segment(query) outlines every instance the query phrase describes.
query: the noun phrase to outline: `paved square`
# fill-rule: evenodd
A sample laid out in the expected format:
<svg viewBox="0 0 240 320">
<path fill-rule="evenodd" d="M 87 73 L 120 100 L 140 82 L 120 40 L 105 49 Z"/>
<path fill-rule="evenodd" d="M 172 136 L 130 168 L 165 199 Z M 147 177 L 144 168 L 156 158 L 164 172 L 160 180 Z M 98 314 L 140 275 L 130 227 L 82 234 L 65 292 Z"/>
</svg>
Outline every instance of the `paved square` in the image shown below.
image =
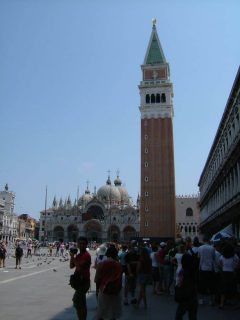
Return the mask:
<svg viewBox="0 0 240 320">
<path fill-rule="evenodd" d="M 6 268 L 0 268 L 0 319 L 7 320 L 77 320 L 74 308 L 72 306 L 72 300 L 73 290 L 68 284 L 70 275 L 74 271 L 69 269 L 69 262 L 60 257 L 41 257 L 23 258 L 21 270 L 15 270 L 15 260 L 11 255 L 6 261 Z M 174 319 L 176 304 L 172 296 L 153 296 L 151 287 L 148 287 L 148 295 L 149 307 L 146 311 L 142 308 L 136 309 L 132 306 L 123 306 L 123 320 L 132 320 L 136 319 L 141 320 L 169 320 Z M 239 319 L 240 309 L 236 307 L 227 307 L 223 310 L 219 310 L 217 307 L 205 306 L 199 306 L 198 319 L 211 320 L 215 319 L 222 320 L 235 320 Z M 87 296 L 88 310 L 88 320 L 95 320 L 96 307 L 95 286 L 93 281 L 95 270 L 91 267 L 91 280 L 92 278 L 91 290 Z M 95 251 L 90 251 L 93 263 L 95 256 Z M 46 253 L 45 248 L 41 252 Z"/>
</svg>

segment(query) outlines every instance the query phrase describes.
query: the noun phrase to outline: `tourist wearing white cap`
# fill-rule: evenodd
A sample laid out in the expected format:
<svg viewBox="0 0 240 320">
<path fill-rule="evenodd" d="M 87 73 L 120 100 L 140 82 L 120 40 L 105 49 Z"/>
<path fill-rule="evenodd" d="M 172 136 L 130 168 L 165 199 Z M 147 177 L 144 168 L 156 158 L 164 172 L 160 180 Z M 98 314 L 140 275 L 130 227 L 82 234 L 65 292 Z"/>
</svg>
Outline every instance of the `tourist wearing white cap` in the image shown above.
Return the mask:
<svg viewBox="0 0 240 320">
<path fill-rule="evenodd" d="M 106 254 L 107 248 L 103 245 L 102 245 L 98 247 L 96 251 L 96 257 L 95 262 L 93 267 L 97 270 L 99 264 L 105 261 L 106 259 L 107 261 L 107 258 L 105 254 Z M 99 288 L 99 284 L 96 280 L 96 276 L 95 275 L 95 280 L 94 280 L 96 284 L 96 296 L 98 299 Z"/>
</svg>

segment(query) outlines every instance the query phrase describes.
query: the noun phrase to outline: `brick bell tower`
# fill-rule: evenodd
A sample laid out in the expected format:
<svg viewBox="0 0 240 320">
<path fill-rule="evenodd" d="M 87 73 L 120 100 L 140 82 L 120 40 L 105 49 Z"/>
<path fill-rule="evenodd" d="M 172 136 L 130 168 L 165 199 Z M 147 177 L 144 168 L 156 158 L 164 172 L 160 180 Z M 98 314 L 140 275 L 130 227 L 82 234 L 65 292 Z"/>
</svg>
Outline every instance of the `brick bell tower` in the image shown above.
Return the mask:
<svg viewBox="0 0 240 320">
<path fill-rule="evenodd" d="M 143 237 L 171 238 L 175 238 L 175 185 L 174 162 L 173 127 L 173 86 L 170 80 L 170 72 L 169 65 L 166 61 L 158 36 L 156 28 L 156 19 L 153 19 L 153 27 L 144 62 L 141 67 L 142 71 L 142 80 L 139 86 L 141 101 L 140 107 L 141 117 L 141 174 L 140 221 L 140 236 Z"/>
</svg>

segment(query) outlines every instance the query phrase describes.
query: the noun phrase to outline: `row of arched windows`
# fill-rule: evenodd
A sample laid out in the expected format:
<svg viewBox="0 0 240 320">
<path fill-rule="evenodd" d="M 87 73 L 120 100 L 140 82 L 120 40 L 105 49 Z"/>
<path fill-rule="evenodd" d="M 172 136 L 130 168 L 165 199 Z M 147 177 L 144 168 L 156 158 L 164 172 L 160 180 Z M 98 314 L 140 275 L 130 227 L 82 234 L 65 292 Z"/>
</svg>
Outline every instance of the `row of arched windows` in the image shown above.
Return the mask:
<svg viewBox="0 0 240 320">
<path fill-rule="evenodd" d="M 148 94 L 146 96 L 146 104 L 153 103 L 165 103 L 166 101 L 166 97 L 165 93 L 159 94 L 160 93 L 156 94 L 150 94 L 152 95 Z"/>
<path fill-rule="evenodd" d="M 217 188 L 216 188 L 214 193 L 211 193 L 211 195 L 205 205 L 201 207 L 201 212 L 205 215 L 209 215 L 219 210 L 227 203 L 233 199 L 235 199 L 238 194 L 239 194 L 240 176 L 240 160 L 233 165 L 229 160 L 228 160 L 227 164 L 232 165 L 232 169 L 228 168 L 229 172 L 228 173 L 220 183 L 218 183 Z M 220 171 L 219 176 L 222 174 Z"/>
<path fill-rule="evenodd" d="M 189 231 L 189 233 L 193 232 L 193 233 L 197 232 L 197 228 L 194 226 L 181 226 L 180 228 L 181 232 L 185 231 L 183 232 L 188 233 Z"/>
</svg>

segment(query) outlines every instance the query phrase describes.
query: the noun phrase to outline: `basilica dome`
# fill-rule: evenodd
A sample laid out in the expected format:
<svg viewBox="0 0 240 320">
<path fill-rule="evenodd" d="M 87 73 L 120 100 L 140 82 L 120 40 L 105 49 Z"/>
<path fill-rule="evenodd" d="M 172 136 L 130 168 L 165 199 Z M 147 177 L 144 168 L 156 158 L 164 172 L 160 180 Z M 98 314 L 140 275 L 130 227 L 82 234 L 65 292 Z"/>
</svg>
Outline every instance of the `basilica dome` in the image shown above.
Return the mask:
<svg viewBox="0 0 240 320">
<path fill-rule="evenodd" d="M 99 188 L 99 189 L 97 192 L 97 196 L 99 200 L 106 201 L 111 201 L 116 203 L 120 203 L 121 201 L 121 195 L 119 190 L 116 186 L 112 186 L 111 183 L 110 177 L 109 176 L 107 182 L 106 180 L 106 185 L 103 186 Z"/>
<path fill-rule="evenodd" d="M 130 202 L 130 198 L 129 195 L 127 191 L 124 187 L 120 186 L 118 187 L 117 187 L 121 195 L 121 200 L 123 204 L 130 204 L 131 200 Z"/>
<path fill-rule="evenodd" d="M 122 182 L 120 178 L 119 179 L 119 175 L 117 175 L 117 177 L 114 181 L 114 183 L 116 187 L 119 191 L 121 196 L 121 200 L 122 204 L 130 204 L 130 200 L 127 190 L 122 186 Z"/>
<path fill-rule="evenodd" d="M 88 191 L 88 187 L 85 191 L 85 194 L 84 194 L 80 197 L 78 201 L 78 205 L 82 205 L 81 204 L 89 202 L 93 198 L 89 190 Z"/>
</svg>

